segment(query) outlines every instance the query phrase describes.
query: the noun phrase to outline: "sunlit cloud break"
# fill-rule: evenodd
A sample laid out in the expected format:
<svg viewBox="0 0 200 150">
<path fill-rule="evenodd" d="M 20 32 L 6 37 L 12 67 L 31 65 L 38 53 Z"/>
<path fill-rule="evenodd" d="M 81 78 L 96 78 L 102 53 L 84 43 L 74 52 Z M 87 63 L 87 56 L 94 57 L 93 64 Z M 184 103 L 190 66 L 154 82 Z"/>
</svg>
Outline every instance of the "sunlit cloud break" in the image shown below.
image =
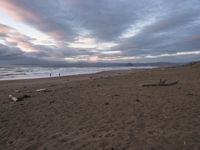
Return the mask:
<svg viewBox="0 0 200 150">
<path fill-rule="evenodd" d="M 148 58 L 154 58 L 165 57 L 178 56 L 191 55 L 200 55 L 200 51 L 189 51 L 187 52 L 180 52 L 169 54 L 154 55 L 148 55 L 144 57 Z"/>
</svg>

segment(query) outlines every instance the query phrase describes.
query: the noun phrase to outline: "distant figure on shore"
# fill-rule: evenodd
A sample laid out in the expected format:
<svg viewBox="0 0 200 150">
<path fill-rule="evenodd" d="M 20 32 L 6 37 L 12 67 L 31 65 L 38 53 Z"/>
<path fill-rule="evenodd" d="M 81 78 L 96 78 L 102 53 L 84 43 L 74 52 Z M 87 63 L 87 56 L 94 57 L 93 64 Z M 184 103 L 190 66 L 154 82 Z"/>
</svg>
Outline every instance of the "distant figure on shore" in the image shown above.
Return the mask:
<svg viewBox="0 0 200 150">
<path fill-rule="evenodd" d="M 51 74 L 50 72 L 50 76 L 51 78 Z"/>
<path fill-rule="evenodd" d="M 59 78 L 61 76 L 60 72 L 59 74 Z"/>
</svg>

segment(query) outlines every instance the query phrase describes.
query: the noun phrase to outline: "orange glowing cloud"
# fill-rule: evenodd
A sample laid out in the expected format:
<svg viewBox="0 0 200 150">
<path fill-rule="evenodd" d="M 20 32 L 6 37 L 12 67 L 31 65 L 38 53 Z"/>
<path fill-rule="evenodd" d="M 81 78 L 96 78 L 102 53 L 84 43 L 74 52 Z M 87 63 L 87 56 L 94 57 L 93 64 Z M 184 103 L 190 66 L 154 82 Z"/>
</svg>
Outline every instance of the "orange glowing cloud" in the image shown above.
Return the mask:
<svg viewBox="0 0 200 150">
<path fill-rule="evenodd" d="M 38 18 L 35 14 L 33 14 L 19 6 L 17 3 L 12 0 L 1 0 L 0 3 L 0 9 L 4 11 L 18 21 L 25 21 L 27 17 L 28 18 L 32 20 L 38 21 L 39 20 L 39 16 Z"/>
<path fill-rule="evenodd" d="M 11 43 L 15 43 L 19 49 L 20 48 L 22 51 L 27 52 L 37 52 L 38 51 L 31 42 L 30 42 L 24 38 L 25 39 L 21 38 L 18 38 L 13 36 L 11 37 L 12 36 L 8 37 L 7 36 L 6 40 Z"/>
<path fill-rule="evenodd" d="M 38 50 L 36 49 L 34 44 L 32 43 L 31 42 L 31 38 L 20 33 L 15 29 L 5 25 L 1 24 L 0 25 L 0 33 L 3 33 L 4 36 L 3 41 L 8 44 L 8 46 L 15 44 L 13 45 L 15 45 L 23 51 L 26 52 L 37 52 Z"/>
<path fill-rule="evenodd" d="M 4 25 L 0 24 L 0 33 L 5 33 L 10 32 L 11 29 L 8 27 Z"/>
<path fill-rule="evenodd" d="M 18 44 L 19 48 L 23 49 L 25 52 L 37 52 L 38 51 L 34 46 L 34 45 L 28 42 L 20 41 L 18 41 Z"/>
<path fill-rule="evenodd" d="M 51 31 L 53 32 L 49 32 L 49 35 L 53 37 L 58 40 L 62 40 L 64 36 L 65 36 L 63 32 L 59 31 Z"/>
</svg>

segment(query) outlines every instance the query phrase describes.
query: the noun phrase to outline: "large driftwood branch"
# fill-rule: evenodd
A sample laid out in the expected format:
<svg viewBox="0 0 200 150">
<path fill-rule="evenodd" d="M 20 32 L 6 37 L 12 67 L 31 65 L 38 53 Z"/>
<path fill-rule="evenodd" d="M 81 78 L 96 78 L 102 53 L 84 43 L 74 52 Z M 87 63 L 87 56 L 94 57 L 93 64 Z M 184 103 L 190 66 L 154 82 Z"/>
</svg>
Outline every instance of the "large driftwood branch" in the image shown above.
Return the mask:
<svg viewBox="0 0 200 150">
<path fill-rule="evenodd" d="M 167 80 L 160 80 L 159 83 L 149 84 L 142 84 L 143 87 L 156 86 L 169 86 L 177 84 L 179 81 L 180 80 L 178 80 L 174 82 L 166 83 Z"/>
</svg>

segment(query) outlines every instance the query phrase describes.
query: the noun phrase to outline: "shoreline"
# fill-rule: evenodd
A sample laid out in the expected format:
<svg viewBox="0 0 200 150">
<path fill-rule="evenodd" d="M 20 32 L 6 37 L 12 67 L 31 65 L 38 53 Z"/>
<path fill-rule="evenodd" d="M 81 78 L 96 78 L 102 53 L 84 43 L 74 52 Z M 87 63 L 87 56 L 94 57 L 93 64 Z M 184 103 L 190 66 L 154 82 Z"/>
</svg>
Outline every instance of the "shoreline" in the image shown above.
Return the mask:
<svg viewBox="0 0 200 150">
<path fill-rule="evenodd" d="M 131 70 L 123 71 L 109 71 L 92 74 L 77 75 L 54 78 L 0 81 L 0 149 L 45 150 L 43 149 L 53 150 L 68 149 L 72 150 L 83 149 L 87 150 L 90 149 L 100 150 L 105 149 L 112 149 L 117 150 L 126 149 L 130 150 L 147 149 L 199 149 L 200 145 L 199 138 L 200 140 L 200 92 L 200 63 L 195 63 L 182 66 L 169 67 L 135 71 Z M 142 84 L 146 84 L 159 83 L 159 80 L 166 80 L 166 84 L 179 80 L 179 82 L 170 86 L 155 86 L 143 87 Z M 23 100 L 15 102 L 8 98 L 10 94 L 17 97 L 22 96 Z"/>
<path fill-rule="evenodd" d="M 44 79 L 51 79 L 64 78 L 76 76 L 82 76 L 86 75 L 90 76 L 89 75 L 101 74 L 112 73 L 110 74 L 114 73 L 118 73 L 118 72 L 120 73 L 125 72 L 142 71 L 161 68 L 167 68 L 165 67 L 155 67 L 153 68 L 136 68 L 122 69 L 110 70 L 102 71 L 91 73 L 84 73 L 78 74 L 58 76 L 53 76 L 49 77 L 47 76 L 43 77 L 39 77 L 38 75 L 38 77 L 22 78 L 5 79 L 0 79 L 0 82 L 5 81 L 16 81 L 20 80 L 18 81 L 29 80 L 35 80 L 39 79 L 37 80 Z"/>
</svg>

